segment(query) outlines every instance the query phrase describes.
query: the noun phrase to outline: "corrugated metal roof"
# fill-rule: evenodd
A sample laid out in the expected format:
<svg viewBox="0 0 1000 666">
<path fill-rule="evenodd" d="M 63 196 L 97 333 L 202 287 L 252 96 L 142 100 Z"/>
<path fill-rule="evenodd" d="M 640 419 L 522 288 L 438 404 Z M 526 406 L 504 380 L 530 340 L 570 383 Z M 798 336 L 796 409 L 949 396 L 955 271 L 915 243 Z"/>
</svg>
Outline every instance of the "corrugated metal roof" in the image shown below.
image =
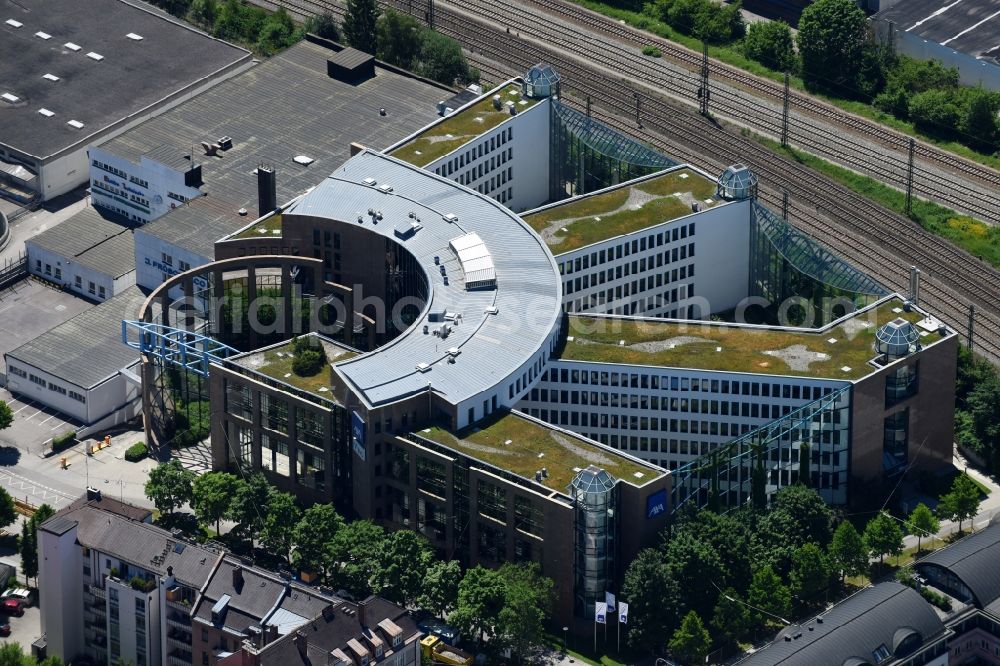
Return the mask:
<svg viewBox="0 0 1000 666">
<path fill-rule="evenodd" d="M 139 287 L 132 286 L 110 299 L 82 313 L 5 355 L 61 378 L 66 382 L 85 389 L 95 386 L 122 369 L 138 361 L 138 353 L 121 342 L 121 320 L 134 319 L 145 298 Z"/>
<path fill-rule="evenodd" d="M 410 330 L 376 351 L 336 365 L 336 370 L 359 391 L 371 405 L 384 404 L 427 389 L 428 385 L 453 405 L 491 389 L 506 380 L 540 349 L 558 323 L 561 304 L 561 285 L 557 265 L 543 242 L 518 216 L 490 198 L 394 158 L 367 151 L 351 159 L 291 208 L 290 212 L 351 221 L 363 216 L 365 228 L 397 241 L 425 267 L 430 292 L 425 313 Z M 473 233 L 478 235 L 492 256 L 497 280 L 496 290 L 466 291 L 460 263 L 449 250 L 450 240 Z M 445 340 L 422 332 L 428 311 L 459 313 L 462 317 Z M 394 237 L 394 227 L 414 211 L 423 228 L 407 240 Z M 384 221 L 374 226 L 363 212 L 373 207 L 382 211 Z M 362 182 L 370 177 L 393 186 L 389 194 Z M 449 280 L 446 286 L 433 257 L 438 256 Z M 455 363 L 448 363 L 448 348 L 461 349 Z M 418 372 L 417 363 L 428 363 L 430 371 Z M 453 224 L 443 218 L 451 212 L 459 216 Z M 498 314 L 487 314 L 488 308 L 498 308 Z"/>
<path fill-rule="evenodd" d="M 928 565 L 934 565 L 947 569 L 953 573 L 972 591 L 980 608 L 989 606 L 1000 599 L 1000 523 L 994 522 L 981 531 L 970 535 L 943 549 L 939 549 L 916 564 L 917 568 Z"/>
</svg>

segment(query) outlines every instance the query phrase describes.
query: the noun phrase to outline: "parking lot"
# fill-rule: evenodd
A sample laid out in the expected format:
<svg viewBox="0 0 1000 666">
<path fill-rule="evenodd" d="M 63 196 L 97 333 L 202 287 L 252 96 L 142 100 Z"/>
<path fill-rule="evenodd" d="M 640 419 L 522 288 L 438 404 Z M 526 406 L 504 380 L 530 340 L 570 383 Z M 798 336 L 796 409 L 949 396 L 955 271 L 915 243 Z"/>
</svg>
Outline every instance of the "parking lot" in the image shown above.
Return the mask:
<svg viewBox="0 0 1000 666">
<path fill-rule="evenodd" d="M 0 400 L 6 401 L 14 414 L 14 421 L 10 427 L 0 432 L 0 445 L 14 446 L 23 452 L 37 454 L 45 449 L 54 436 L 69 431 L 75 431 L 81 428 L 82 424 L 65 415 L 22 396 L 15 396 L 5 389 L 0 389 Z M 0 449 L 0 465 L 7 466 L 8 464 Z"/>
<path fill-rule="evenodd" d="M 2 357 L 6 353 L 88 309 L 95 306 L 91 303 L 32 278 L 27 278 L 7 289 L 0 292 L 0 372 L 6 373 L 6 367 Z"/>
</svg>

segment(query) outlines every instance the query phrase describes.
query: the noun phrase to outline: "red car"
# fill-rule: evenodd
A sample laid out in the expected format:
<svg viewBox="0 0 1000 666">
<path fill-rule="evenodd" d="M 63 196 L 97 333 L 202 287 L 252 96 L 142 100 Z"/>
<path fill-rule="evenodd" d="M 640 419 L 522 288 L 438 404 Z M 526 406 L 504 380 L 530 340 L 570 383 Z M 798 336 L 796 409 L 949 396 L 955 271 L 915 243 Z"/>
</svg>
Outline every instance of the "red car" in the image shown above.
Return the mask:
<svg viewBox="0 0 1000 666">
<path fill-rule="evenodd" d="M 18 617 L 24 616 L 24 610 L 23 605 L 18 600 L 8 599 L 0 603 L 0 613 L 7 615 L 12 615 Z"/>
</svg>

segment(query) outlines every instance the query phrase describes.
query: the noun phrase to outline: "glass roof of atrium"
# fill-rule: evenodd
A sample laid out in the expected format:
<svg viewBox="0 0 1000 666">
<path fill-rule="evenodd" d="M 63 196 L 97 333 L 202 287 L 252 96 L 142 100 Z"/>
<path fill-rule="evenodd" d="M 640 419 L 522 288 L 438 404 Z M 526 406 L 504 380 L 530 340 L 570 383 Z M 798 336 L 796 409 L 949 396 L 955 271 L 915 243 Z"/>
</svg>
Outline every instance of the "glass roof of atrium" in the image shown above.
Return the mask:
<svg viewBox="0 0 1000 666">
<path fill-rule="evenodd" d="M 579 140 L 593 150 L 606 156 L 634 165 L 656 169 L 663 169 L 679 163 L 645 145 L 563 104 L 557 100 L 552 100 L 554 118 L 564 125 Z"/>
<path fill-rule="evenodd" d="M 529 69 L 524 78 L 527 83 L 544 86 L 551 86 L 558 85 L 561 80 L 560 76 L 551 66 L 541 63 Z"/>
<path fill-rule="evenodd" d="M 746 166 L 742 164 L 735 164 L 726 168 L 719 178 L 719 193 L 726 198 L 735 199 L 743 199 L 756 195 L 758 180 L 757 176 Z"/>
<path fill-rule="evenodd" d="M 765 234 L 777 251 L 799 271 L 821 282 L 845 291 L 868 295 L 883 296 L 891 292 L 872 277 L 860 271 L 759 203 L 755 201 L 753 205 L 753 217 L 760 231 Z"/>
<path fill-rule="evenodd" d="M 880 351 L 897 350 L 907 350 L 909 346 L 919 341 L 920 334 L 911 323 L 901 318 L 897 318 L 881 327 L 876 331 L 876 343 Z"/>
<path fill-rule="evenodd" d="M 577 473 L 570 485 L 571 489 L 578 492 L 589 493 L 604 493 L 613 489 L 615 484 L 615 478 L 605 470 L 591 465 Z"/>
</svg>

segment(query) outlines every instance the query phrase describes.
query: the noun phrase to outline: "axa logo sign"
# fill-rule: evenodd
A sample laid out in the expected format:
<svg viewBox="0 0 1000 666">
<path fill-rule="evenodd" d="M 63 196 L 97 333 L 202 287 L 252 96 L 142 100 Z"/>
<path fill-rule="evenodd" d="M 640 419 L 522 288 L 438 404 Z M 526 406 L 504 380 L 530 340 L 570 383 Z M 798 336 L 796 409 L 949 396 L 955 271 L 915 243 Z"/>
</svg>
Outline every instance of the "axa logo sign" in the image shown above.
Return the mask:
<svg viewBox="0 0 1000 666">
<path fill-rule="evenodd" d="M 665 489 L 661 489 L 647 497 L 646 509 L 647 511 L 647 519 L 652 519 L 666 511 L 667 494 Z"/>
</svg>

